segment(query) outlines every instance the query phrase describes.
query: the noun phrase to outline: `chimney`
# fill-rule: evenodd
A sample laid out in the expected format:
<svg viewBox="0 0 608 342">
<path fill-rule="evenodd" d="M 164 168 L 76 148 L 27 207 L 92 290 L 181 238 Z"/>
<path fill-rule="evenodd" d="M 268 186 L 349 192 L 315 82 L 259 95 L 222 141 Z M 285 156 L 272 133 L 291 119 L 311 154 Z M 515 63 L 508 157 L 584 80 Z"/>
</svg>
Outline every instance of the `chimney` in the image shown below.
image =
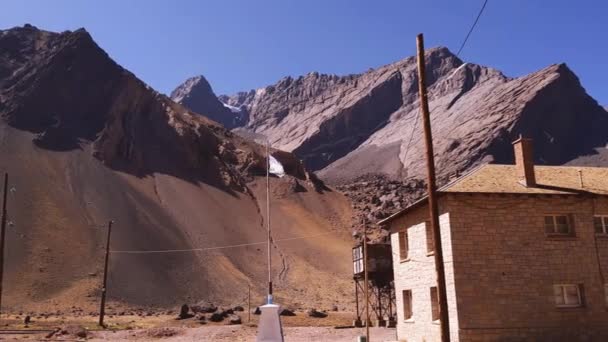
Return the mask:
<svg viewBox="0 0 608 342">
<path fill-rule="evenodd" d="M 528 187 L 532 187 L 536 186 L 536 183 L 534 167 L 534 162 L 533 143 L 532 139 L 524 138 L 520 136 L 517 140 L 513 142 L 517 175 L 519 182 Z"/>
</svg>

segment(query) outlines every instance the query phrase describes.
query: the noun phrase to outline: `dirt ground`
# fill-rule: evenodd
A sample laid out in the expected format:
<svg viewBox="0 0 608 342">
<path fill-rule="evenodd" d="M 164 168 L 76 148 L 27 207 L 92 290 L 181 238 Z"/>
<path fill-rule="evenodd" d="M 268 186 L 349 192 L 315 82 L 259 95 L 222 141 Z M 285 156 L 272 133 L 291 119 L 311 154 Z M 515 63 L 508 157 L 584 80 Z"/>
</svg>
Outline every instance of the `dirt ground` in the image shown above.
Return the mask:
<svg viewBox="0 0 608 342">
<path fill-rule="evenodd" d="M 156 340 L 169 341 L 253 341 L 256 337 L 258 316 L 252 314 L 250 321 L 247 312 L 240 312 L 243 325 L 229 325 L 225 322 L 213 323 L 208 321 L 202 322 L 194 318 L 176 321 L 175 316 L 162 315 L 158 316 L 106 316 L 107 330 L 102 330 L 97 326 L 98 318 L 94 316 L 65 317 L 32 317 L 32 321 L 26 329 L 23 323 L 23 317 L 17 315 L 3 316 L 0 320 L 0 341 L 76 341 L 85 339 L 70 335 L 54 334 L 49 340 L 45 337 L 55 329 L 69 325 L 83 326 L 87 331 L 86 341 L 152 341 Z M 296 312 L 296 316 L 281 318 L 284 329 L 285 340 L 291 342 L 316 341 L 356 341 L 357 336 L 365 335 L 365 328 L 351 328 L 353 313 L 347 312 L 329 312 L 327 318 L 312 318 L 307 316 L 305 312 Z M 396 341 L 396 329 L 381 328 L 370 328 L 370 337 L 375 341 Z"/>
<path fill-rule="evenodd" d="M 240 326 L 208 326 L 197 328 L 190 328 L 175 330 L 176 335 L 169 337 L 162 338 L 163 341 L 234 341 L 254 341 L 256 334 L 256 327 Z M 365 328 L 336 329 L 331 327 L 285 327 L 284 332 L 285 340 L 289 342 L 321 341 L 344 342 L 352 342 L 356 341 L 357 336 L 365 335 Z M 114 333 L 108 332 L 100 333 L 96 333 L 90 341 L 103 341 L 107 340 L 118 341 L 146 341 L 152 338 L 146 331 L 122 331 Z M 379 341 L 395 341 L 395 329 L 370 328 L 370 340 Z"/>
</svg>

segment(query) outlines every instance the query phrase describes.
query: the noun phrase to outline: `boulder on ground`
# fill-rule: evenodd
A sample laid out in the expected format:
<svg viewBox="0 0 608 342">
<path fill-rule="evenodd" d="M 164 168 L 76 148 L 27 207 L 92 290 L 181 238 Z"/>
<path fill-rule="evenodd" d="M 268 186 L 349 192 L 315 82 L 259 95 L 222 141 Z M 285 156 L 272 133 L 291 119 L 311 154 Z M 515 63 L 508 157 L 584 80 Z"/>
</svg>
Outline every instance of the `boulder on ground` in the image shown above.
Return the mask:
<svg viewBox="0 0 608 342">
<path fill-rule="evenodd" d="M 213 304 L 209 302 L 204 302 L 202 301 L 191 307 L 191 310 L 195 313 L 212 313 L 217 311 L 218 307 Z"/>
<path fill-rule="evenodd" d="M 234 309 L 232 310 L 240 312 L 244 311 L 244 308 L 241 306 L 238 305 L 232 308 Z"/>
<path fill-rule="evenodd" d="M 292 310 L 285 308 L 283 308 L 280 313 L 281 316 L 296 316 L 295 312 Z"/>
<path fill-rule="evenodd" d="M 225 317 L 221 314 L 216 312 L 211 315 L 209 319 L 212 322 L 221 322 L 224 318 Z"/>
<path fill-rule="evenodd" d="M 218 311 L 222 316 L 227 317 L 230 315 L 234 314 L 234 310 L 230 308 L 227 309 L 219 308 Z"/>
<path fill-rule="evenodd" d="M 327 313 L 321 311 L 317 311 L 315 308 L 308 310 L 307 313 L 309 317 L 318 318 L 324 318 L 328 316 Z"/>
<path fill-rule="evenodd" d="M 229 318 L 229 323 L 232 324 L 241 324 L 242 322 L 240 316 L 234 314 L 230 314 L 228 318 Z"/>
<path fill-rule="evenodd" d="M 260 315 L 261 313 L 261 311 L 259 307 L 256 307 L 253 312 L 254 315 Z"/>
<path fill-rule="evenodd" d="M 190 309 L 188 305 L 187 304 L 183 304 L 180 309 L 180 313 L 179 314 L 178 319 L 187 319 L 193 317 L 192 313 L 191 315 L 190 313 Z"/>
</svg>

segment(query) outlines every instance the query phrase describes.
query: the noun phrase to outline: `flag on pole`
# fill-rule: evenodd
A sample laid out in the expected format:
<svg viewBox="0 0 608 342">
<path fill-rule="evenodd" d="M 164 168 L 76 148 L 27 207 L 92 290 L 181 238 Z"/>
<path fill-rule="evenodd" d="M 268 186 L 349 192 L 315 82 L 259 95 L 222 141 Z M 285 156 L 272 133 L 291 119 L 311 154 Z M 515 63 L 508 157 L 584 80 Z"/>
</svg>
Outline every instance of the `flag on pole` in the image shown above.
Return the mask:
<svg viewBox="0 0 608 342">
<path fill-rule="evenodd" d="M 269 173 L 273 174 L 279 177 L 283 177 L 285 174 L 284 168 L 283 168 L 282 164 L 271 155 L 269 155 Z"/>
</svg>

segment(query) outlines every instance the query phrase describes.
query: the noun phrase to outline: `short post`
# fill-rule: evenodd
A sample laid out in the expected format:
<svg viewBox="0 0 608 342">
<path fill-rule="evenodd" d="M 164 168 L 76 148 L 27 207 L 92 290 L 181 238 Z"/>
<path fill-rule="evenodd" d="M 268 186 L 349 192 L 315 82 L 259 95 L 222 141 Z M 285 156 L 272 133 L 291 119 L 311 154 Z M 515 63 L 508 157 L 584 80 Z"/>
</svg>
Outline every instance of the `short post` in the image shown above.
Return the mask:
<svg viewBox="0 0 608 342">
<path fill-rule="evenodd" d="M 104 327 L 105 304 L 106 300 L 107 288 L 107 278 L 108 268 L 110 249 L 111 233 L 112 229 L 113 221 L 109 220 L 108 225 L 107 239 L 106 243 L 105 258 L 102 289 L 101 296 L 100 313 L 99 322 L 99 326 Z"/>
</svg>

